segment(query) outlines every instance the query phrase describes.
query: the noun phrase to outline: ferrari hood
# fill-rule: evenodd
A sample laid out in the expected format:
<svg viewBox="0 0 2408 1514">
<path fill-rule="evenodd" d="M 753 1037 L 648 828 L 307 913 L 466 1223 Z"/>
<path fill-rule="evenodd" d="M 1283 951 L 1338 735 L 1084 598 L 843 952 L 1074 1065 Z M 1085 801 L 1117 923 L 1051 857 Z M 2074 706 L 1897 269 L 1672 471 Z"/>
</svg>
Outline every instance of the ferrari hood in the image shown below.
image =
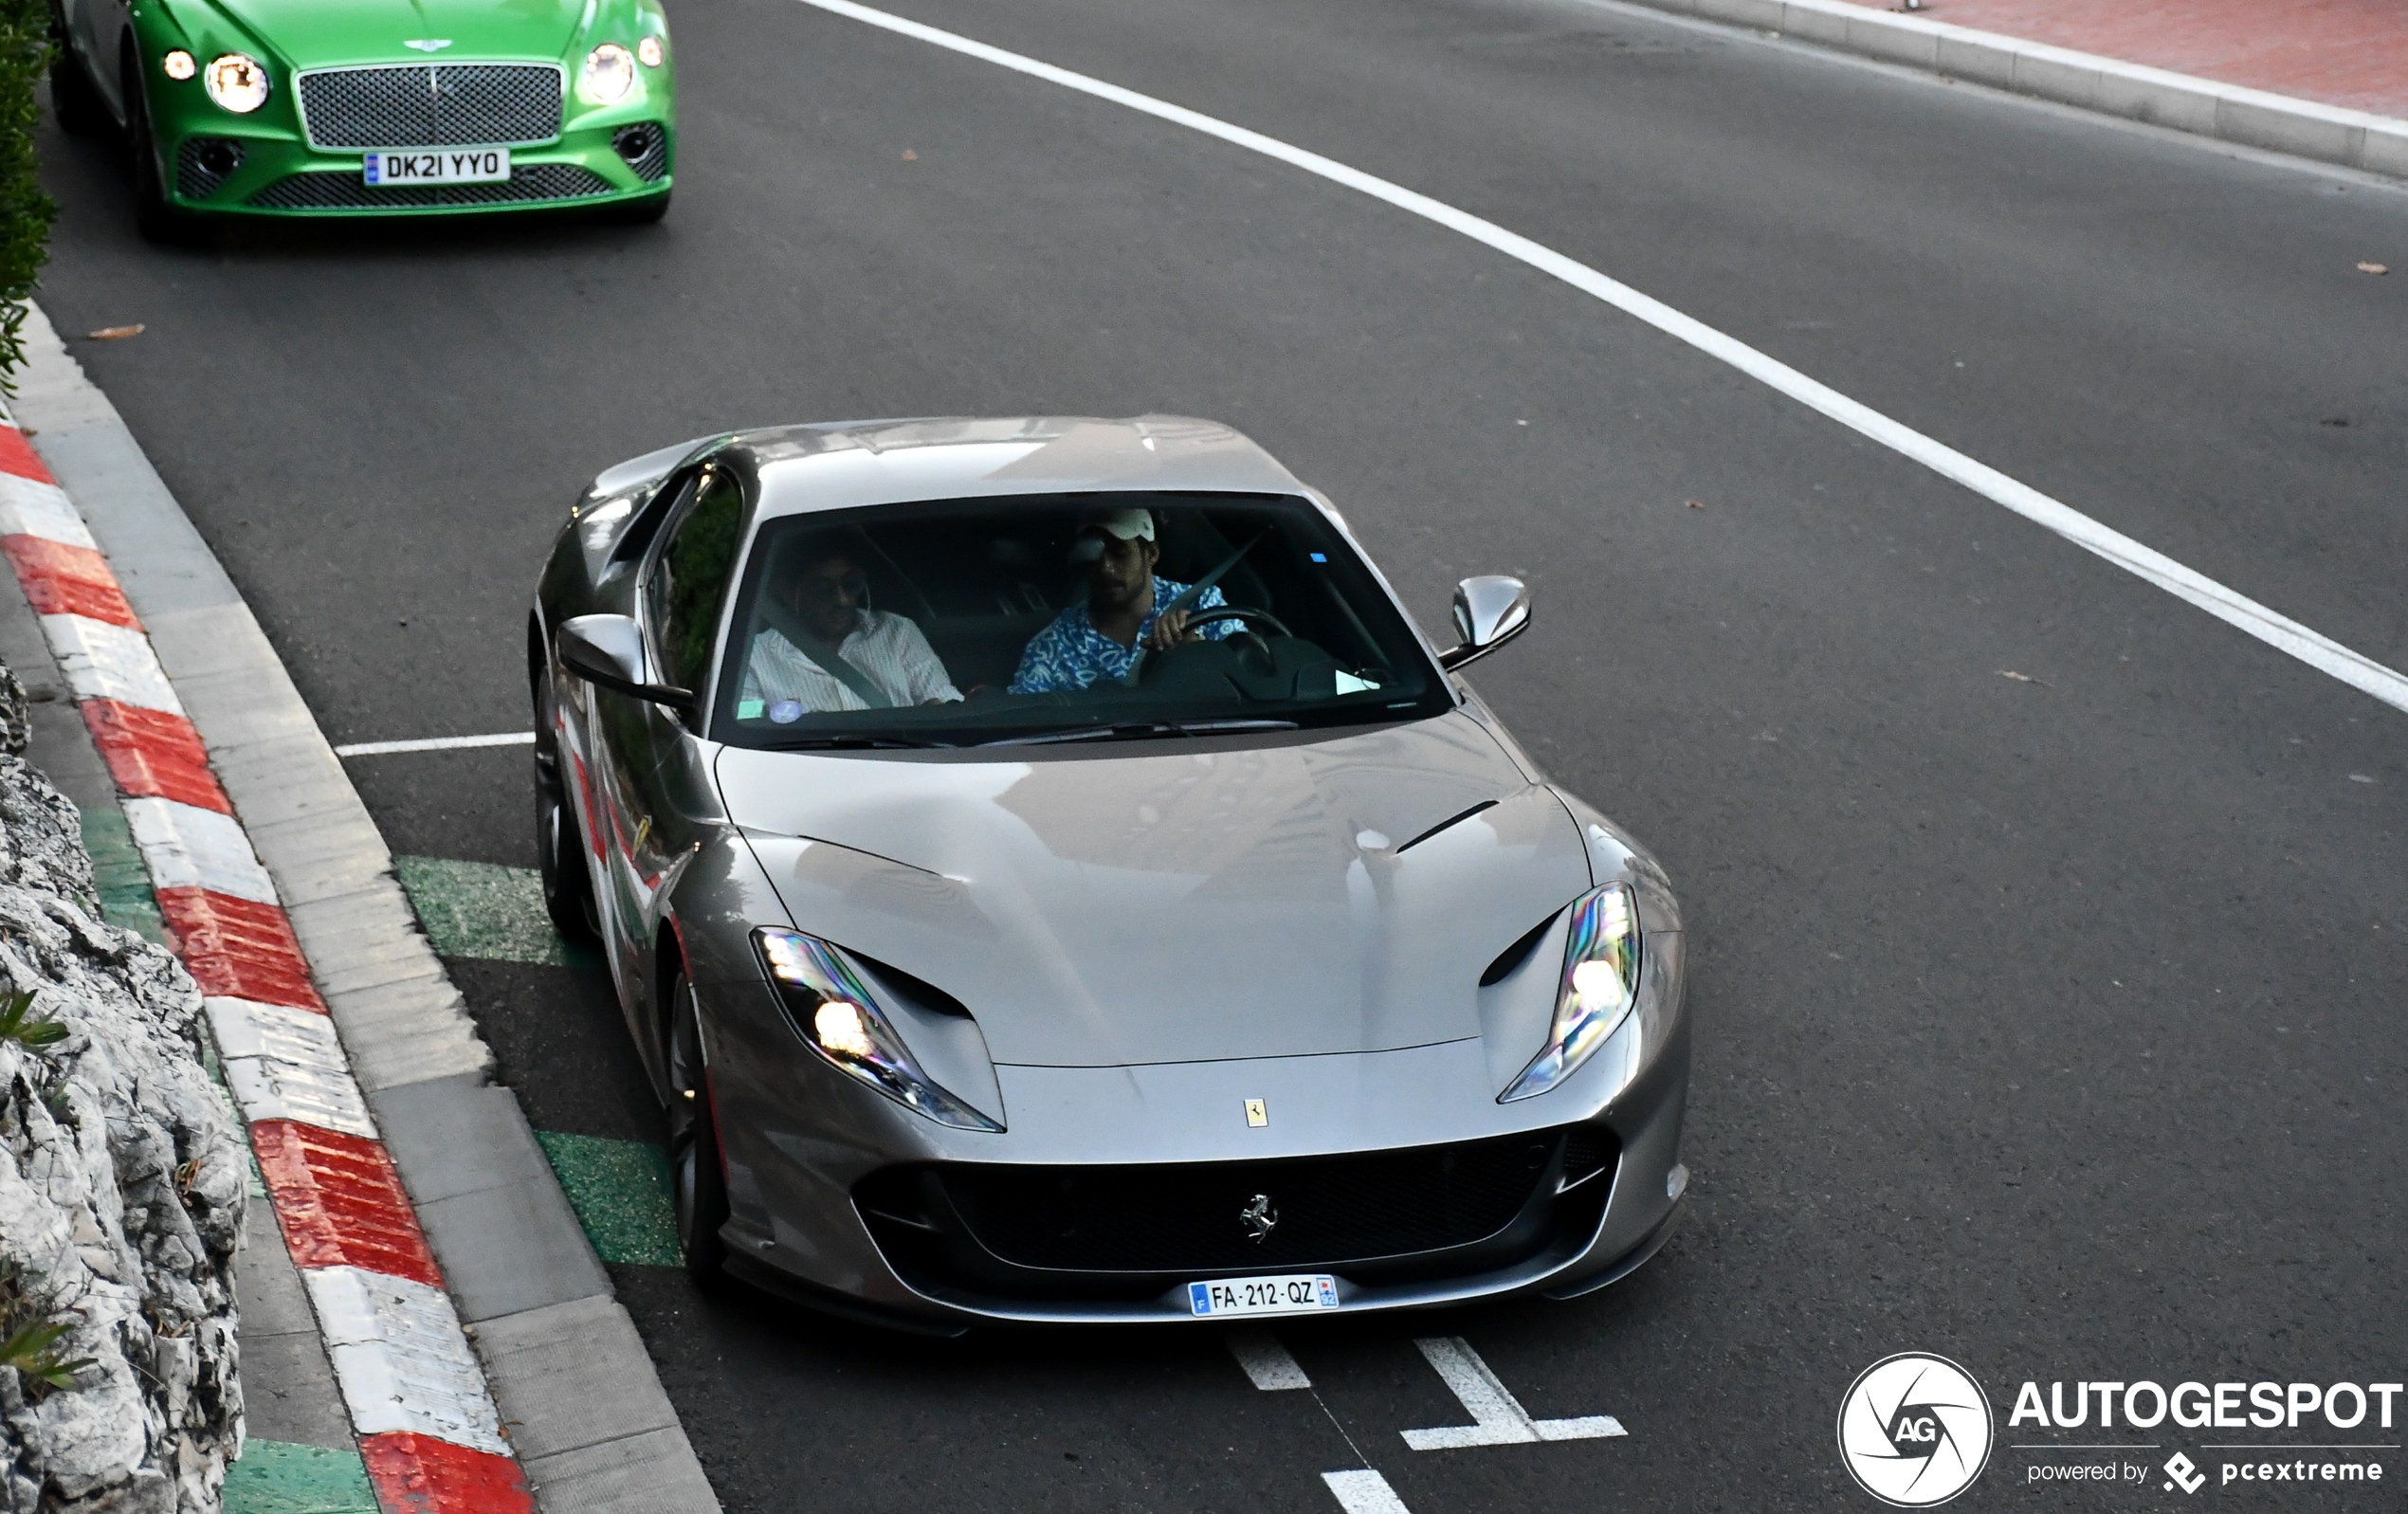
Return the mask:
<svg viewBox="0 0 2408 1514">
<path fill-rule="evenodd" d="M 798 927 L 939 988 L 971 1010 L 997 1064 L 1109 1066 L 1392 1049 L 1479 1036 L 1478 979 L 1498 954 L 1590 886 L 1587 855 L 1569 815 L 1551 791 L 1530 784 L 1475 721 L 1461 715 L 1327 740 L 1263 748 L 1105 756 L 1093 750 L 980 763 L 724 750 L 717 767 L 724 798 Z"/>
<path fill-rule="evenodd" d="M 359 64 L 557 60 L 570 48 L 584 12 L 583 0 L 356 0 L 331 7 L 322 0 L 211 0 L 296 68 Z M 448 44 L 432 53 L 404 46 L 410 41 Z"/>
</svg>

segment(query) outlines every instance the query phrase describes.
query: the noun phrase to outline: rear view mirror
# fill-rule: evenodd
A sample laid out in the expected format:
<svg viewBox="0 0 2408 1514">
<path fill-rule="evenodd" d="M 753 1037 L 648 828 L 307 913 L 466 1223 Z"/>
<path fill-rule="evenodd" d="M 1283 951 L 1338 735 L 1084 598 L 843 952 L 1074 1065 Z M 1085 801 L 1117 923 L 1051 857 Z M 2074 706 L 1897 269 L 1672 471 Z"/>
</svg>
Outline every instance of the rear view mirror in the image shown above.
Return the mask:
<svg viewBox="0 0 2408 1514">
<path fill-rule="evenodd" d="M 604 688 L 690 713 L 696 702 L 690 690 L 643 682 L 645 661 L 642 632 L 632 617 L 605 613 L 577 616 L 560 625 L 556 643 L 559 662 L 570 672 Z"/>
<path fill-rule="evenodd" d="M 1530 600 L 1527 587 L 1521 579 L 1501 575 L 1479 575 L 1461 580 L 1454 593 L 1452 614 L 1460 641 L 1459 646 L 1440 654 L 1440 665 L 1450 672 L 1462 668 L 1526 630 L 1530 622 Z"/>
</svg>

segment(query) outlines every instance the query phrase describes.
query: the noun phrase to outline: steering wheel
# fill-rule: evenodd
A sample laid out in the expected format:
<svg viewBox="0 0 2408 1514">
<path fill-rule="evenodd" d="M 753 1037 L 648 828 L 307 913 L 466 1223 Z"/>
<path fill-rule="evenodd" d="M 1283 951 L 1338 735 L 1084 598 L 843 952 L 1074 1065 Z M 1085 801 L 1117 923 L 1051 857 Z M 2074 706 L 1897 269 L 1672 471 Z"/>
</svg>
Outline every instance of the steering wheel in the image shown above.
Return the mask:
<svg viewBox="0 0 2408 1514">
<path fill-rule="evenodd" d="M 1293 635 L 1278 618 L 1267 611 L 1250 607 L 1223 605 L 1210 608 L 1191 614 L 1184 623 L 1190 632 L 1199 626 L 1224 621 L 1239 621 L 1250 633 L 1257 621 L 1285 637 Z M 1131 684 L 1141 683 L 1154 677 L 1166 659 L 1197 642 L 1186 641 L 1158 652 L 1143 655 L 1130 680 Z M 1247 636 L 1256 655 L 1268 666 L 1271 658 L 1268 645 L 1257 632 Z"/>
<path fill-rule="evenodd" d="M 1191 631 L 1201 626 L 1226 620 L 1237 620 L 1251 629 L 1258 622 L 1284 637 L 1292 637 L 1292 632 L 1275 616 L 1268 611 L 1251 607 L 1223 605 L 1190 614 L 1185 623 L 1186 629 Z"/>
</svg>

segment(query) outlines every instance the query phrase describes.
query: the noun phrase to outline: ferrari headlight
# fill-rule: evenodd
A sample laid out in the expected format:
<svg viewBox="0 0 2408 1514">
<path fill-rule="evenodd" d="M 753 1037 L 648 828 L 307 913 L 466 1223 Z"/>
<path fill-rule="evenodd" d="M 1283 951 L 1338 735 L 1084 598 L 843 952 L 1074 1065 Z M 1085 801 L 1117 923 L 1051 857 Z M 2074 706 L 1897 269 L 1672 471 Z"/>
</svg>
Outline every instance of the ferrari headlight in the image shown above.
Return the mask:
<svg viewBox="0 0 2408 1514">
<path fill-rule="evenodd" d="M 942 1088 L 921 1071 L 886 1017 L 849 965 L 828 943 L 795 931 L 765 928 L 755 931 L 756 945 L 798 1032 L 829 1064 L 937 1122 L 960 1129 L 999 1133 L 1004 1127 Z"/>
<path fill-rule="evenodd" d="M 585 60 L 580 76 L 579 94 L 588 101 L 598 104 L 613 104 L 626 98 L 635 82 L 635 59 L 629 49 L 617 43 L 605 43 L 593 48 Z"/>
<path fill-rule="evenodd" d="M 248 114 L 257 110 L 266 101 L 269 94 L 269 81 L 265 66 L 256 60 L 241 53 L 228 53 L 218 57 L 210 64 L 205 73 L 205 84 L 210 99 L 222 108 L 236 114 Z"/>
<path fill-rule="evenodd" d="M 1547 1091 L 1575 1070 L 1624 1022 L 1636 1003 L 1640 940 L 1633 895 L 1628 885 L 1614 884 L 1590 893 L 1574 907 L 1555 1013 L 1546 1046 L 1499 1099 L 1506 1103 Z"/>
</svg>

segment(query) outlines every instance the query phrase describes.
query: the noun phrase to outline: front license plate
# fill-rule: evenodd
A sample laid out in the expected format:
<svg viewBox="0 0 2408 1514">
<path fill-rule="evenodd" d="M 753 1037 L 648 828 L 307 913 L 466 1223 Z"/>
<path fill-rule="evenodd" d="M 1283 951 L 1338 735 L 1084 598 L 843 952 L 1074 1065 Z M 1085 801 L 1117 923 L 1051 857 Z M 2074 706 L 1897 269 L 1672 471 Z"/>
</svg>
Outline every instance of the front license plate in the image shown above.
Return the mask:
<svg viewBox="0 0 2408 1514">
<path fill-rule="evenodd" d="M 1297 1274 L 1292 1275 L 1195 1282 L 1188 1286 L 1192 1313 L 1198 1317 L 1229 1317 L 1294 1314 L 1339 1308 L 1340 1303 L 1333 1276 L 1325 1274 Z"/>
<path fill-rule="evenodd" d="M 507 181 L 511 176 L 510 152 L 503 148 L 465 148 L 431 150 L 370 152 L 364 156 L 364 183 L 374 186 L 434 183 L 469 183 Z"/>
</svg>

